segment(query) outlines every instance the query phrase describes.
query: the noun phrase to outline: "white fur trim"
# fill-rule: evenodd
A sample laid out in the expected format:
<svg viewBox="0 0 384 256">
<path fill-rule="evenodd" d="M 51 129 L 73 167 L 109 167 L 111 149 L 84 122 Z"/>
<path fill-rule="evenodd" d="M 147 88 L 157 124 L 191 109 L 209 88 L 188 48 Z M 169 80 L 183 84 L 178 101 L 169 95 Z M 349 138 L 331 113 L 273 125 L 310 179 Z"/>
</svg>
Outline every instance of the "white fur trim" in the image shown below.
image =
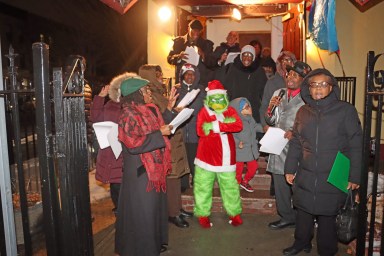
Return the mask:
<svg viewBox="0 0 384 256">
<path fill-rule="evenodd" d="M 236 171 L 236 165 L 218 166 L 214 166 L 200 160 L 201 159 L 195 158 L 194 163 L 196 165 L 208 171 L 215 172 L 229 172 Z"/>
<path fill-rule="evenodd" d="M 227 92 L 227 90 L 219 89 L 215 89 L 213 90 L 208 90 L 207 93 L 208 96 L 216 94 L 226 94 Z"/>
<path fill-rule="evenodd" d="M 228 136 L 226 133 L 222 133 L 220 134 L 222 145 L 222 164 L 223 166 L 227 166 L 230 165 L 231 156 L 231 152 L 229 144 Z"/>
<path fill-rule="evenodd" d="M 217 120 L 212 122 L 213 126 L 213 132 L 215 133 L 219 133 L 220 131 L 219 125 L 219 121 Z"/>
</svg>

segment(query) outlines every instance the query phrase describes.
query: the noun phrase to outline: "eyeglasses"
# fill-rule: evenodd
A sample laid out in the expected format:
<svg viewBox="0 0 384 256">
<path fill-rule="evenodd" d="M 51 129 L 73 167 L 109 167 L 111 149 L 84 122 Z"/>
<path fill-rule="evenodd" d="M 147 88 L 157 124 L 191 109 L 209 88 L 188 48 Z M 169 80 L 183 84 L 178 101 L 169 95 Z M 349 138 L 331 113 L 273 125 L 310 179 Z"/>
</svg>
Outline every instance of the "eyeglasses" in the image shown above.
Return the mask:
<svg viewBox="0 0 384 256">
<path fill-rule="evenodd" d="M 253 59 L 253 54 L 249 52 L 246 52 L 241 55 L 244 57 L 252 57 Z"/>
<path fill-rule="evenodd" d="M 151 93 L 151 91 L 149 87 L 148 86 L 144 86 L 146 87 L 143 87 L 139 90 L 142 95 L 145 94 Z"/>
<path fill-rule="evenodd" d="M 284 64 L 285 62 L 292 63 L 293 63 L 293 60 L 290 58 L 284 58 L 281 60 Z"/>
<path fill-rule="evenodd" d="M 324 81 L 321 82 L 310 82 L 309 84 L 310 88 L 316 89 L 317 88 L 328 88 L 326 87 L 331 86 L 333 85 L 328 82 Z"/>
</svg>

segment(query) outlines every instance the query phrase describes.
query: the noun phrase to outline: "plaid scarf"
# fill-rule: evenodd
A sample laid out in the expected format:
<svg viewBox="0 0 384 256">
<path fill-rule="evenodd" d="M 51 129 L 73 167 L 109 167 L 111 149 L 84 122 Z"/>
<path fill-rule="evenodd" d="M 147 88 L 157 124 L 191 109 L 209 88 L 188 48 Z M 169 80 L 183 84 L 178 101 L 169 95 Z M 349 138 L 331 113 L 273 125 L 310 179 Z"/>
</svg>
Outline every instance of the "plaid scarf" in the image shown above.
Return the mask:
<svg viewBox="0 0 384 256">
<path fill-rule="evenodd" d="M 133 148 L 141 146 L 147 138 L 147 135 L 160 130 L 161 125 L 164 125 L 164 121 L 158 108 L 153 104 L 139 105 L 133 102 L 131 103 L 126 103 L 122 104 L 122 113 L 120 117 L 118 138 L 123 144 L 129 148 Z M 170 143 L 167 137 L 163 136 L 165 143 L 165 148 L 156 149 L 151 151 L 140 154 L 140 158 L 143 163 L 147 173 L 149 181 L 147 187 L 148 192 L 155 188 L 156 192 L 160 192 L 160 188 L 164 193 L 166 190 L 166 175 L 171 169 Z M 150 107 L 152 107 L 156 110 L 157 116 L 151 111 Z"/>
</svg>

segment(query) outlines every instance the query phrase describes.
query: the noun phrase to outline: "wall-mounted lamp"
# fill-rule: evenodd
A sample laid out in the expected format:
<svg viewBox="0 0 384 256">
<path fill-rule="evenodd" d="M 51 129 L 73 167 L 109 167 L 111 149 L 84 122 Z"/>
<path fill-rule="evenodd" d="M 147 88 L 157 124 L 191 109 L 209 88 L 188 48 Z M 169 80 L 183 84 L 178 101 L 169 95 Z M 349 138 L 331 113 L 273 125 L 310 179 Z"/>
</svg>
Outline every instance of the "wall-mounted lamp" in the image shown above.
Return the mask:
<svg viewBox="0 0 384 256">
<path fill-rule="evenodd" d="M 233 8 L 232 12 L 232 16 L 231 16 L 234 20 L 239 21 L 242 19 L 242 15 L 239 9 L 237 8 Z"/>
<path fill-rule="evenodd" d="M 159 19 L 163 22 L 165 22 L 169 20 L 172 14 L 171 10 L 168 6 L 164 6 L 159 9 L 158 14 Z"/>
</svg>

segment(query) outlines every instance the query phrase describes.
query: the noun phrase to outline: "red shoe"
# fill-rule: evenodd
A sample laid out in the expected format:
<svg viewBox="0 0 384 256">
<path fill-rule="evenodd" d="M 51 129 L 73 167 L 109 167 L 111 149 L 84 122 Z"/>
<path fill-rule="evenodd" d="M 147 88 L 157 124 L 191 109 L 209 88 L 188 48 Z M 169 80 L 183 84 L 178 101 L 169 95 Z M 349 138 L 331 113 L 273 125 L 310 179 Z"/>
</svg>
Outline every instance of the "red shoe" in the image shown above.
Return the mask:
<svg viewBox="0 0 384 256">
<path fill-rule="evenodd" d="M 235 215 L 237 216 L 230 217 L 229 224 L 230 224 L 236 227 L 237 226 L 241 225 L 242 223 L 243 225 L 243 222 L 240 216 L 241 215 Z"/>
<path fill-rule="evenodd" d="M 210 221 L 209 217 L 200 217 L 198 218 L 200 226 L 204 228 L 211 228 L 213 225 Z"/>
<path fill-rule="evenodd" d="M 254 193 L 254 189 L 250 186 L 248 182 L 243 181 L 240 183 L 240 187 L 247 191 L 248 192 L 252 193 L 253 191 Z"/>
</svg>

